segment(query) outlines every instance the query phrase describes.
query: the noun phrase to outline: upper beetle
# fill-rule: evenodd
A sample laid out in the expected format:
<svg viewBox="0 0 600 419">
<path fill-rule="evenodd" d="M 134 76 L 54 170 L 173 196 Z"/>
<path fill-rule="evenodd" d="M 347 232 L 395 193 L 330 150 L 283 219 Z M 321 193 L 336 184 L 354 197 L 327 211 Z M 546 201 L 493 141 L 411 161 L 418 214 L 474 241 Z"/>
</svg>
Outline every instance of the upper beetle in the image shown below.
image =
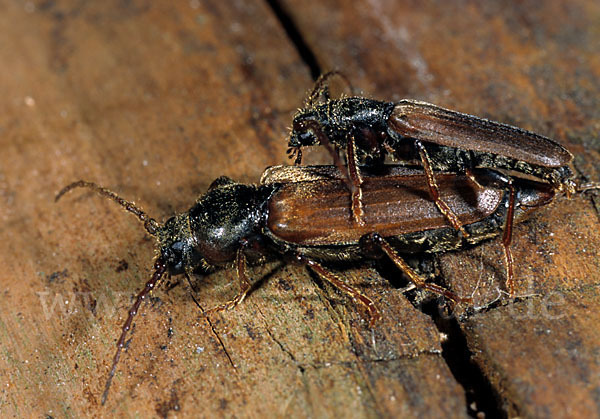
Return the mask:
<svg viewBox="0 0 600 419">
<path fill-rule="evenodd" d="M 407 99 L 396 102 L 387 102 L 358 97 L 346 97 L 339 99 L 329 99 L 328 79 L 341 73 L 331 72 L 320 77 L 305 106 L 295 114 L 288 143 L 290 156 L 296 158 L 296 163 L 300 165 L 302 157 L 301 147 L 323 145 L 332 155 L 335 163 L 346 177 L 346 183 L 353 196 L 352 207 L 355 220 L 359 225 L 363 223 L 363 213 L 361 199 L 361 169 L 381 166 L 388 155 L 393 159 L 422 166 L 427 174 L 427 181 L 432 199 L 453 227 L 467 234 L 462 225 L 440 196 L 435 177 L 435 172 L 444 171 L 467 173 L 476 168 L 502 169 L 533 176 L 549 183 L 560 192 L 573 193 L 576 189 L 573 174 L 569 167 L 573 157 L 569 151 L 551 139 L 517 127 L 442 108 L 432 104 Z M 337 154 L 340 149 L 346 151 L 347 165 L 342 164 Z M 322 95 L 325 101 L 317 102 Z"/>
</svg>

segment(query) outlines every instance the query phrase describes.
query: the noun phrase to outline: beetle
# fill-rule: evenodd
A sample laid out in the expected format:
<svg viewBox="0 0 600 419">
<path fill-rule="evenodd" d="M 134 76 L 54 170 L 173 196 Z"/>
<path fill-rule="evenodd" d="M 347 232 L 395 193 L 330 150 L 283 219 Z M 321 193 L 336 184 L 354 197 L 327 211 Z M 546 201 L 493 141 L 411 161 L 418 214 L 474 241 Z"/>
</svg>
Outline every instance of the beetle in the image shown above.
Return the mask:
<svg viewBox="0 0 600 419">
<path fill-rule="evenodd" d="M 360 166 L 381 166 L 387 156 L 397 160 L 420 165 L 424 169 L 429 192 L 437 207 L 455 229 L 467 234 L 460 221 L 442 198 L 436 179 L 438 170 L 469 174 L 473 168 L 505 169 L 517 174 L 531 175 L 550 184 L 560 192 L 571 194 L 577 191 L 569 165 L 573 158 L 572 154 L 554 140 L 520 128 L 439 107 L 429 103 L 407 99 L 396 102 L 385 102 L 357 96 L 330 100 L 327 82 L 332 76 L 340 76 L 349 84 L 348 80 L 339 72 L 333 71 L 320 76 L 304 107 L 295 114 L 288 142 L 290 158 L 295 158 L 295 163 L 300 165 L 302 158 L 302 147 L 318 145 L 325 146 L 344 175 L 347 186 L 352 194 L 352 214 L 357 224 L 363 223 L 364 212 L 361 197 L 362 175 Z M 347 163 L 345 167 L 339 158 L 338 149 L 345 150 Z M 322 95 L 325 101 L 316 103 Z"/>
<path fill-rule="evenodd" d="M 363 185 L 363 198 L 365 205 L 364 225 L 356 226 L 347 210 L 351 197 L 337 168 L 333 166 L 302 167 L 284 166 L 265 170 L 259 185 L 242 184 L 225 177 L 217 178 L 189 210 L 168 219 L 161 225 L 133 203 L 94 183 L 81 180 L 67 185 L 56 195 L 56 201 L 74 188 L 88 188 L 114 201 L 142 221 L 147 232 L 156 238 L 158 255 L 154 263 L 154 272 L 136 298 L 122 329 L 102 398 L 104 405 L 129 330 L 142 302 L 159 284 L 164 274 L 190 276 L 193 272 L 208 273 L 217 268 L 233 264 L 237 270 L 240 292 L 231 300 L 206 311 L 205 314 L 232 308 L 242 302 L 252 286 L 246 272 L 247 261 L 260 263 L 267 257 L 282 257 L 287 260 L 305 265 L 320 277 L 348 295 L 367 310 L 372 323 L 381 317 L 378 310 L 370 299 L 340 279 L 321 263 L 354 261 L 387 256 L 418 287 L 444 296 L 457 303 L 471 304 L 471 298 L 458 296 L 441 286 L 427 282 L 402 259 L 401 253 L 443 252 L 478 242 L 512 230 L 503 227 L 510 219 L 521 220 L 534 209 L 551 201 L 556 191 L 548 185 L 521 179 L 506 189 L 501 175 L 489 170 L 480 172 L 480 178 L 487 180 L 485 185 L 466 182 L 466 175 L 442 172 L 437 180 L 444 199 L 470 234 L 466 237 L 451 227 L 432 201 L 427 198 L 426 175 L 422 170 L 407 167 L 385 166 L 376 174 L 366 176 Z M 504 245 L 506 250 L 511 241 L 505 238 Z M 511 207 L 515 216 L 507 217 Z"/>
</svg>

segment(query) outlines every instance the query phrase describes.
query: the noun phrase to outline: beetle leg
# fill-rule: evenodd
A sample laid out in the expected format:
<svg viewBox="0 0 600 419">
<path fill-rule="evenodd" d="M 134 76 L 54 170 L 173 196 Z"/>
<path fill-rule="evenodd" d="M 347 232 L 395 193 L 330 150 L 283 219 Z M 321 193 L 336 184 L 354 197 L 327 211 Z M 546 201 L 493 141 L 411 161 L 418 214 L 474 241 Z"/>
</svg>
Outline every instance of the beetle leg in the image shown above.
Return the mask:
<svg viewBox="0 0 600 419">
<path fill-rule="evenodd" d="M 344 182 L 351 193 L 354 194 L 357 187 L 351 178 L 348 169 L 341 159 L 337 150 L 323 131 L 320 124 L 317 121 L 311 120 L 302 121 L 296 129 L 311 131 L 317 139 L 319 144 L 323 146 L 331 156 L 335 165 L 341 174 Z"/>
<path fill-rule="evenodd" d="M 515 207 L 516 203 L 515 189 L 511 178 L 495 171 L 487 171 L 488 175 L 492 174 L 493 176 L 484 177 L 486 186 L 490 185 L 495 188 L 501 188 L 504 190 L 508 189 L 509 193 L 509 198 L 503 234 L 502 241 L 506 274 L 506 285 L 511 297 L 514 297 L 514 261 L 510 247 L 512 240 Z M 467 169 L 465 172 L 468 178 L 478 186 L 482 187 L 480 182 L 471 170 Z M 491 185 L 489 182 L 491 179 Z"/>
<path fill-rule="evenodd" d="M 514 216 L 516 201 L 515 191 L 511 178 L 494 171 L 487 171 L 488 174 L 493 174 L 493 176 L 486 178 L 486 186 L 491 179 L 491 186 L 497 188 L 508 189 L 509 193 L 509 198 L 503 234 L 502 241 L 506 274 L 506 285 L 511 297 L 514 297 L 514 262 L 510 246 L 512 241 L 512 237 L 514 220 Z M 480 186 L 481 185 L 474 173 L 470 169 L 466 169 L 466 175 L 471 181 Z"/>
<path fill-rule="evenodd" d="M 356 153 L 356 144 L 353 134 L 348 134 L 346 151 L 347 155 L 347 165 L 344 165 L 337 150 L 323 131 L 320 124 L 317 121 L 311 120 L 301 122 L 297 129 L 311 131 L 321 145 L 328 151 L 332 158 L 335 165 L 343 176 L 343 180 L 351 194 L 351 205 L 352 215 L 355 223 L 361 226 L 365 224 L 363 219 L 364 211 L 361 200 L 362 196 L 361 183 L 362 185 L 362 178 L 359 171 Z"/>
<path fill-rule="evenodd" d="M 343 164 L 337 151 L 326 136 L 318 126 L 319 135 L 313 130 L 321 145 L 323 145 L 332 157 L 336 166 L 342 175 L 345 183 L 351 194 L 351 209 L 354 222 L 360 226 L 364 226 L 364 211 L 362 203 L 362 188 L 361 190 L 362 178 L 358 166 L 358 162 L 356 154 L 356 145 L 354 136 L 351 134 L 348 135 L 346 152 L 347 160 L 347 165 Z"/>
<path fill-rule="evenodd" d="M 351 192 L 351 206 L 354 222 L 360 226 L 365 226 L 364 215 L 364 210 L 362 202 L 362 190 L 361 186 L 363 181 L 360 171 L 358 167 L 358 162 L 356 154 L 356 145 L 354 135 L 350 134 L 347 143 L 347 171 L 349 180 L 352 184 L 352 188 L 349 188 Z"/>
<path fill-rule="evenodd" d="M 350 133 L 347 140 L 347 166 L 342 161 L 338 152 L 321 128 L 320 124 L 315 121 L 304 121 L 305 128 L 311 130 L 322 146 L 328 151 L 332 158 L 335 165 L 343 176 L 343 180 L 351 194 L 351 208 L 354 221 L 359 225 L 364 225 L 363 217 L 364 213 L 361 200 L 362 194 L 361 186 L 362 180 L 358 167 L 358 163 L 356 155 L 356 146 L 354 136 Z"/>
<path fill-rule="evenodd" d="M 512 253 L 510 249 L 510 245 L 512 241 L 512 234 L 514 217 L 515 199 L 515 190 L 511 181 L 508 185 L 510 191 L 508 208 L 507 211 L 506 220 L 502 242 L 504 251 L 506 270 L 507 274 L 506 285 L 509 290 L 511 297 L 514 297 L 514 285 L 513 262 Z"/>
<path fill-rule="evenodd" d="M 411 281 L 416 287 L 424 289 L 443 296 L 457 303 L 472 304 L 472 298 L 466 297 L 460 297 L 445 288 L 435 284 L 425 282 L 425 280 L 407 264 L 384 238 L 377 233 L 371 233 L 366 236 L 366 238 L 378 246 L 392 261 Z"/>
<path fill-rule="evenodd" d="M 246 258 L 243 252 L 246 245 L 242 245 L 238 250 L 236 254 L 236 267 L 237 275 L 240 287 L 240 292 L 231 300 L 225 303 L 207 310 L 203 312 L 206 315 L 234 308 L 244 300 L 251 288 L 251 284 L 246 273 Z"/>
<path fill-rule="evenodd" d="M 430 192 L 435 204 L 453 228 L 460 231 L 464 237 L 469 237 L 469 235 L 463 227 L 460 221 L 454 212 L 450 208 L 442 198 L 441 200 L 439 189 L 437 185 L 433 171 L 431 167 L 430 160 L 426 150 L 422 143 L 418 140 L 415 140 L 415 144 L 417 148 L 425 171 Z"/>
<path fill-rule="evenodd" d="M 300 254 L 295 254 L 294 257 L 295 261 L 306 265 L 318 275 L 338 289 L 351 297 L 353 301 L 364 306 L 368 313 L 370 318 L 370 326 L 372 327 L 375 323 L 381 319 L 381 315 L 378 310 L 374 302 L 369 298 L 361 293 L 357 290 L 346 283 L 324 267 L 319 263 Z"/>
<path fill-rule="evenodd" d="M 466 168 L 464 171 L 465 174 L 468 180 L 472 182 L 477 188 L 484 188 L 484 187 L 477 179 L 475 175 L 471 169 L 470 168 Z"/>
<path fill-rule="evenodd" d="M 176 279 L 176 281 L 172 283 L 172 281 L 171 283 L 172 277 L 170 273 L 167 273 L 167 277 L 165 281 L 166 283 L 166 287 L 165 292 L 168 293 L 180 284 L 179 279 Z M 156 287 L 160 286 L 161 282 L 157 283 Z"/>
</svg>

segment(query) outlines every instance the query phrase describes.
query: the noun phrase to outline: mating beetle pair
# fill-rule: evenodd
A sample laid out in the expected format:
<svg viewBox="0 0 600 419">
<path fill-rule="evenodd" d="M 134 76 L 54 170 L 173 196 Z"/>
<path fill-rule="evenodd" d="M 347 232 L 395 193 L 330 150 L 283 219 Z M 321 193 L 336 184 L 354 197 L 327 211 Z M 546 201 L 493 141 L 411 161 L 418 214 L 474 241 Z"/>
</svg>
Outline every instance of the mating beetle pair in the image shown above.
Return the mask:
<svg viewBox="0 0 600 419">
<path fill-rule="evenodd" d="M 411 100 L 403 100 L 394 103 L 378 101 L 361 97 L 329 98 L 328 80 L 334 76 L 339 76 L 349 83 L 343 74 L 334 71 L 325 74 L 319 78 L 305 105 L 294 117 L 289 142 L 288 154 L 300 165 L 302 158 L 302 147 L 318 145 L 324 146 L 332 156 L 334 162 L 344 176 L 347 187 L 352 194 L 351 211 L 357 226 L 364 224 L 361 170 L 384 166 L 386 157 L 422 167 L 424 171 L 431 198 L 450 225 L 465 236 L 469 235 L 461 221 L 442 196 L 437 180 L 437 172 L 465 173 L 469 182 L 479 182 L 474 170 L 480 168 L 507 171 L 511 174 L 503 179 L 509 190 L 515 176 L 529 176 L 551 185 L 556 191 L 570 195 L 576 192 L 598 188 L 597 184 L 577 184 L 569 166 L 573 158 L 571 153 L 553 140 L 520 128 L 446 109 L 428 103 Z M 508 289 L 514 294 L 513 265 L 510 248 L 515 200 L 511 198 L 503 237 Z M 338 152 L 342 148 L 346 153 L 346 165 L 342 164 Z M 317 103 L 322 96 L 323 102 Z"/>
<path fill-rule="evenodd" d="M 389 104 L 358 98 L 348 98 L 310 106 L 295 117 L 290 146 L 296 147 L 299 164 L 303 145 L 323 144 L 332 152 L 336 166 L 298 167 L 274 167 L 266 170 L 259 185 L 239 184 L 227 178 L 218 178 L 189 210 L 160 224 L 131 202 L 91 182 L 77 181 L 60 191 L 56 199 L 75 188 L 89 188 L 116 202 L 143 222 L 147 232 L 157 238 L 158 255 L 153 274 L 137 297 L 124 324 L 102 398 L 105 402 L 129 329 L 142 302 L 166 274 L 207 273 L 218 267 L 235 264 L 241 291 L 235 298 L 208 311 L 213 312 L 233 307 L 243 300 L 252 285 L 245 271 L 247 262 L 260 262 L 266 257 L 280 257 L 306 265 L 319 276 L 347 294 L 367 310 L 373 322 L 380 316 L 373 302 L 340 279 L 322 264 L 374 258 L 386 256 L 417 286 L 459 302 L 470 303 L 472 299 L 459 296 L 440 286 L 425 282 L 402 258 L 399 254 L 453 250 L 502 234 L 510 287 L 512 293 L 512 257 L 509 249 L 513 222 L 525 218 L 531 211 L 552 201 L 557 192 L 569 193 L 599 187 L 595 184 L 576 185 L 567 166 L 571 159 L 570 153 L 554 142 L 523 130 L 411 101 Z M 385 153 L 420 161 L 422 168 L 397 167 L 382 164 Z M 506 176 L 492 169 L 509 169 L 538 177 L 538 181 Z M 334 146 L 347 149 L 348 167 L 343 165 Z M 322 92 L 326 76 L 311 95 L 311 103 Z M 401 154 L 408 137 L 408 154 Z M 457 142 L 461 139 L 466 140 L 464 148 Z M 535 148 L 526 146 L 530 140 Z M 411 127 L 401 131 L 400 126 Z"/>
</svg>

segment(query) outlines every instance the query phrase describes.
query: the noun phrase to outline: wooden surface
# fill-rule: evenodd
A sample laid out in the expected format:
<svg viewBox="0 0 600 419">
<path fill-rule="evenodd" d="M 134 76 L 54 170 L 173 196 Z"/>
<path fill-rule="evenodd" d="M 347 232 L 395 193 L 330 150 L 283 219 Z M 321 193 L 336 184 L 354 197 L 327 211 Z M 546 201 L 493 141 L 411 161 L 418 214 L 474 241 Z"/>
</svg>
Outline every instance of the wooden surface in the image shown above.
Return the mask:
<svg viewBox="0 0 600 419">
<path fill-rule="evenodd" d="M 106 406 L 100 406 L 100 397 L 121 327 L 132 297 L 149 277 L 155 245 L 134 218 L 90 193 L 73 193 L 55 206 L 53 196 L 66 183 L 82 178 L 102 184 L 135 201 L 159 221 L 188 208 L 217 176 L 226 175 L 243 182 L 256 182 L 266 165 L 286 163 L 285 136 L 293 113 L 312 84 L 311 73 L 339 68 L 367 95 L 389 101 L 409 97 L 528 128 L 554 138 L 574 152 L 577 174 L 600 181 L 600 5 L 596 0 L 499 2 L 484 6 L 476 2 L 301 2 L 284 1 L 273 8 L 266 3 L 234 1 L 144 2 L 11 1 L 0 1 L 0 146 L 0 415 L 23 417 L 139 416 L 178 417 L 212 416 L 377 417 L 462 417 L 484 411 L 488 416 L 567 417 L 600 415 L 599 253 L 598 202 L 588 195 L 558 200 L 515 230 L 514 253 L 519 295 L 530 295 L 511 304 L 505 301 L 458 321 L 444 319 L 433 306 L 416 307 L 374 268 L 357 266 L 342 275 L 376 301 L 385 319 L 370 329 L 359 308 L 337 291 L 315 284 L 304 268 L 274 263 L 252 270 L 253 278 L 265 278 L 239 308 L 205 319 L 194 304 L 185 283 L 157 291 L 138 316 Z M 445 255 L 437 260 L 438 278 L 457 291 L 489 302 L 503 287 L 502 253 L 497 240 L 467 251 Z M 237 291 L 231 268 L 198 280 L 196 298 L 207 308 L 224 301 Z"/>
</svg>

